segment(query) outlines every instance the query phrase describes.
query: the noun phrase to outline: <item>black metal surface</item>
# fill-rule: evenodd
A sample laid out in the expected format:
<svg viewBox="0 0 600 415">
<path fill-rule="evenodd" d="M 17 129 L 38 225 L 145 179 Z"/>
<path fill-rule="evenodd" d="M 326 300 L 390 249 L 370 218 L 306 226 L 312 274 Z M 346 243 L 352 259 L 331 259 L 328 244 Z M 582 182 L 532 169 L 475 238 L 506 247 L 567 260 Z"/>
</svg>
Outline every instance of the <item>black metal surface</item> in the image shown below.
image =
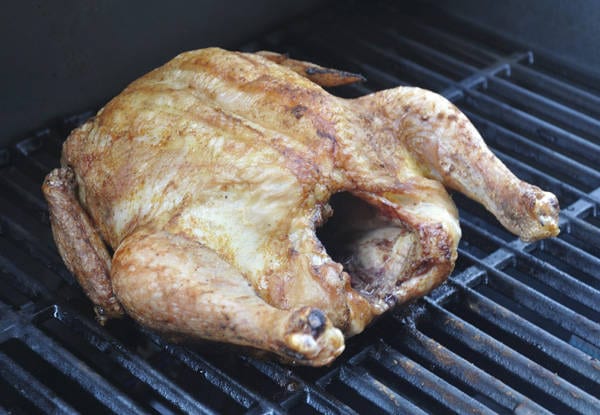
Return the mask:
<svg viewBox="0 0 600 415">
<path fill-rule="evenodd" d="M 600 94 L 592 80 L 529 49 L 479 31 L 429 10 L 406 12 L 386 3 L 370 8 L 331 9 L 245 46 L 245 50 L 271 49 L 330 66 L 363 73 L 369 82 L 336 90 L 339 95 L 354 96 L 404 84 L 418 85 L 445 94 L 470 116 L 494 151 L 517 175 L 557 194 L 561 203 L 561 234 L 557 239 L 525 244 L 506 232 L 483 208 L 459 195 L 454 196 L 460 210 L 463 233 L 457 266 L 449 282 L 412 306 L 398 309 L 349 342 L 346 353 L 329 368 L 291 368 L 230 353 L 215 354 L 208 345 L 192 349 L 170 344 L 126 319 L 100 327 L 93 319 L 92 308 L 62 264 L 51 238 L 45 204 L 39 190 L 44 174 L 57 165 L 61 143 L 72 128 L 92 114 L 87 112 L 52 125 L 0 153 L 0 412 L 121 413 L 323 413 L 327 414 L 384 413 L 598 413 L 600 406 L 600 180 Z"/>
</svg>

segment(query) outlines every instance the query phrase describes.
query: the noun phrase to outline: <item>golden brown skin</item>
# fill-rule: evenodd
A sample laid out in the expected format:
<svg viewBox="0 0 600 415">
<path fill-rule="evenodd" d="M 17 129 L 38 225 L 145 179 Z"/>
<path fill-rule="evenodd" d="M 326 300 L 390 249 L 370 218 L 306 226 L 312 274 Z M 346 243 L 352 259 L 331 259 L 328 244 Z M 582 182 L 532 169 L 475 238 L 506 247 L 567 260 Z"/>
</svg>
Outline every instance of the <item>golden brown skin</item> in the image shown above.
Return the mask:
<svg viewBox="0 0 600 415">
<path fill-rule="evenodd" d="M 131 84 L 89 121 L 71 133 L 63 148 L 62 168 L 49 173 L 43 188 L 49 204 L 53 231 L 61 254 L 104 319 L 127 313 L 141 323 L 169 335 L 233 343 L 275 353 L 284 361 L 317 366 L 329 363 L 344 350 L 344 337 L 358 334 L 374 318 L 395 305 L 423 295 L 445 280 L 453 269 L 460 235 L 456 209 L 443 185 L 456 189 L 484 204 L 510 230 L 528 241 L 558 234 L 556 197 L 517 179 L 487 148 L 476 130 L 457 108 L 440 96 L 422 89 L 401 87 L 348 101 L 331 95 L 317 84 L 334 85 L 360 80 L 358 75 L 323 68 L 268 52 L 245 54 L 213 48 L 184 53 Z M 332 260 L 314 232 L 331 217 L 330 197 L 340 192 L 329 227 L 343 265 Z M 111 262 L 107 247 L 115 251 Z"/>
</svg>

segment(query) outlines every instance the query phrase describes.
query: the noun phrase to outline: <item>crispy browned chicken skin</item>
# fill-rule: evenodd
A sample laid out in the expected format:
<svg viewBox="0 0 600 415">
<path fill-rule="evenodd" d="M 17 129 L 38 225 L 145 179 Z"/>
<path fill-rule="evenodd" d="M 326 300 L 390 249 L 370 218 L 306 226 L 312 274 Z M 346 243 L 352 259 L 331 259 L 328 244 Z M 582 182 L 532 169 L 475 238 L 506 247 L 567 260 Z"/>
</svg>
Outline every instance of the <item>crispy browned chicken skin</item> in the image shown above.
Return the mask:
<svg viewBox="0 0 600 415">
<path fill-rule="evenodd" d="M 455 106 L 436 94 L 417 88 L 400 87 L 351 100 L 331 96 L 318 85 L 334 85 L 361 80 L 357 75 L 323 68 L 266 51 L 252 55 L 213 48 L 184 53 L 134 82 L 69 137 L 63 148 L 62 167 L 48 174 L 43 189 L 49 205 L 53 232 L 61 255 L 92 301 L 101 321 L 127 313 L 136 320 L 167 335 L 225 342 L 273 352 L 285 361 L 316 366 L 329 363 L 344 350 L 344 337 L 358 334 L 374 318 L 397 304 L 422 296 L 445 280 L 453 269 L 460 235 L 457 211 L 444 186 L 455 189 L 482 203 L 503 225 L 523 239 L 532 240 L 557 235 L 558 204 L 555 196 L 517 179 L 487 148 L 475 128 Z M 340 191 L 354 196 L 338 198 L 332 236 L 343 263 L 333 262 L 314 231 L 331 217 L 330 197 Z"/>
</svg>

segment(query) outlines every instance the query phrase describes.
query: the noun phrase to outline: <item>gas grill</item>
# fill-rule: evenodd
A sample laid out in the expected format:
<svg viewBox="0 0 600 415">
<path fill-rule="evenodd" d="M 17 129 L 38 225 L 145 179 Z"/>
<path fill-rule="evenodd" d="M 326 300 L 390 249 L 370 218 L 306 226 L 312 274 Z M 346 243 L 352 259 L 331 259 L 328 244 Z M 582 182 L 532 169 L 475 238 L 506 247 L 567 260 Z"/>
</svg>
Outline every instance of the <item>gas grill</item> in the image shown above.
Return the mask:
<svg viewBox="0 0 600 415">
<path fill-rule="evenodd" d="M 399 85 L 421 86 L 445 95 L 470 117 L 494 152 L 517 176 L 556 194 L 562 207 L 560 237 L 526 244 L 505 231 L 485 209 L 458 194 L 452 195 L 459 208 L 463 233 L 456 267 L 449 281 L 424 298 L 381 318 L 362 334 L 349 340 L 343 356 L 326 368 L 289 367 L 230 352 L 215 351 L 211 343 L 190 347 L 172 344 L 126 318 L 100 327 L 94 320 L 92 306 L 64 266 L 52 241 L 46 206 L 39 189 L 45 174 L 59 164 L 60 146 L 70 131 L 96 112 L 88 110 L 40 128 L 0 152 L 0 413 L 156 413 L 293 414 L 558 413 L 600 413 L 600 110 L 600 79 L 530 48 L 430 8 L 406 11 L 385 1 L 374 6 L 330 7 L 311 17 L 300 19 L 245 45 L 240 49 L 285 51 L 293 57 L 364 74 L 367 83 L 333 89 L 334 93 L 348 98 Z"/>
</svg>

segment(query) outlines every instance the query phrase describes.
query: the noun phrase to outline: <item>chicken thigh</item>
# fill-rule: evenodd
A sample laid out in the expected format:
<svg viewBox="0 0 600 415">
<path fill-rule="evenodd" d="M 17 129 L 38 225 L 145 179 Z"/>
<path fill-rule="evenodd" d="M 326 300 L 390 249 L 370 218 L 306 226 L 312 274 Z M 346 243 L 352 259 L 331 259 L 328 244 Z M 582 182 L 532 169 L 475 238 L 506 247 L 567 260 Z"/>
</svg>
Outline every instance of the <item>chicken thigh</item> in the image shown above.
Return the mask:
<svg viewBox="0 0 600 415">
<path fill-rule="evenodd" d="M 126 313 L 139 322 L 168 336 L 225 342 L 274 353 L 285 362 L 318 366 L 328 364 L 344 350 L 344 338 L 360 333 L 369 322 L 389 309 L 425 294 L 448 278 L 456 259 L 460 231 L 456 209 L 444 186 L 457 190 L 483 204 L 508 229 L 528 241 L 558 234 L 558 204 L 555 196 L 516 178 L 487 148 L 475 128 L 457 108 L 439 95 L 418 88 L 400 87 L 353 99 L 336 98 L 320 87 L 359 81 L 360 76 L 294 60 L 272 52 L 241 53 L 212 48 L 184 53 L 136 81 L 69 136 L 63 147 L 61 168 L 50 172 L 44 183 L 54 237 L 64 261 L 94 303 L 100 322 Z M 328 252 L 316 233 L 319 226 L 328 226 Z"/>
</svg>

